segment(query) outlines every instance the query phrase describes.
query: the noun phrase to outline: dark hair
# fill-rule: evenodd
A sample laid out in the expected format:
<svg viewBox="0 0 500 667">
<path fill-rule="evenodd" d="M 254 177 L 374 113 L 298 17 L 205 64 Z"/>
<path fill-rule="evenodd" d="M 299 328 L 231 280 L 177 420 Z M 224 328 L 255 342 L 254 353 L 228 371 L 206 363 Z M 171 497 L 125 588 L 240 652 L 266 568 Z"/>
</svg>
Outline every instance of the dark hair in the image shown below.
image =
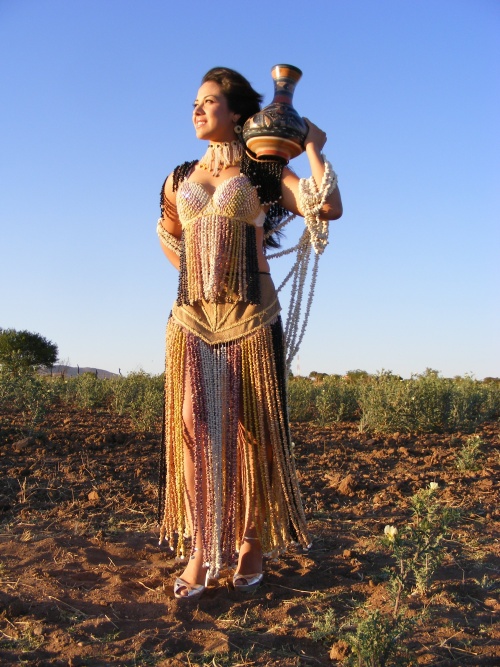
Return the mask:
<svg viewBox="0 0 500 667">
<path fill-rule="evenodd" d="M 205 74 L 202 80 L 202 84 L 211 81 L 216 83 L 221 86 L 221 90 L 228 102 L 229 109 L 235 113 L 240 114 L 239 124 L 243 125 L 247 119 L 259 111 L 263 96 L 256 92 L 252 87 L 248 80 L 236 71 L 229 68 L 221 67 L 214 67 Z"/>
</svg>

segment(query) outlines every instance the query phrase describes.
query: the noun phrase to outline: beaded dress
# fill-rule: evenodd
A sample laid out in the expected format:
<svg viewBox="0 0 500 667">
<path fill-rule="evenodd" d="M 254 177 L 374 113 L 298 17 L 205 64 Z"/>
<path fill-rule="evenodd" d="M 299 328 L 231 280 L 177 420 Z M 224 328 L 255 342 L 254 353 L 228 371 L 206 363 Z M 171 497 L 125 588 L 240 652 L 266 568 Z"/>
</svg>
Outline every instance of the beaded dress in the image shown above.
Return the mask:
<svg viewBox="0 0 500 667">
<path fill-rule="evenodd" d="M 221 568 L 233 563 L 249 518 L 258 517 L 257 528 L 264 552 L 281 552 L 294 540 L 307 547 L 309 541 L 296 473 L 287 416 L 285 350 L 279 303 L 271 277 L 258 270 L 256 230 L 265 217 L 253 174 L 242 173 L 221 182 L 212 195 L 200 184 L 186 179 L 194 163 L 186 163 L 174 170 L 174 187 L 177 191 L 177 213 L 182 226 L 178 296 L 167 325 L 164 428 L 160 464 L 160 489 L 159 508 L 160 542 L 165 538 L 180 559 L 186 555 L 189 528 L 185 502 L 183 400 L 185 386 L 191 388 L 193 409 L 195 478 L 194 519 L 191 554 L 199 531 L 209 577 L 217 577 Z"/>
</svg>

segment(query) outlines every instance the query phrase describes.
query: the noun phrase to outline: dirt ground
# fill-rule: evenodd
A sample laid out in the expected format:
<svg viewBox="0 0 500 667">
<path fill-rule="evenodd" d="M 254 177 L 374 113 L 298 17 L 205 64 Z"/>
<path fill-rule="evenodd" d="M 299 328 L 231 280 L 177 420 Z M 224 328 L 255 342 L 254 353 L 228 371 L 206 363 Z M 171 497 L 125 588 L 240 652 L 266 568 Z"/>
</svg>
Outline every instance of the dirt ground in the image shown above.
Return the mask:
<svg viewBox="0 0 500 667">
<path fill-rule="evenodd" d="M 357 424 L 342 423 L 323 428 L 308 424 L 292 424 L 296 456 L 313 545 L 307 554 L 296 548 L 277 560 L 265 562 L 265 583 L 252 595 L 233 591 L 229 571 L 194 604 L 179 603 L 172 595 L 172 582 L 183 568 L 158 546 L 155 523 L 156 471 L 159 437 L 133 432 L 128 419 L 100 411 L 83 411 L 62 406 L 51 413 L 40 427 L 42 435 L 26 439 L 16 424 L 17 417 L 0 413 L 0 557 L 0 663 L 38 666 L 115 665 L 202 666 L 335 665 L 344 648 L 333 632 L 320 640 L 312 634 L 329 609 L 340 623 L 349 618 L 359 605 L 387 610 L 390 598 L 382 570 L 394 562 L 379 543 L 386 524 L 404 525 L 409 519 L 408 498 L 434 480 L 444 504 L 461 509 L 461 518 L 444 544 L 448 552 L 426 597 L 410 597 L 409 615 L 425 608 L 428 614 L 405 641 L 422 665 L 500 665 L 500 555 L 499 510 L 500 426 L 495 422 L 477 429 L 484 442 L 480 470 L 462 472 L 456 466 L 457 455 L 469 436 L 460 433 L 417 436 L 404 434 L 376 437 L 358 432 Z"/>
</svg>

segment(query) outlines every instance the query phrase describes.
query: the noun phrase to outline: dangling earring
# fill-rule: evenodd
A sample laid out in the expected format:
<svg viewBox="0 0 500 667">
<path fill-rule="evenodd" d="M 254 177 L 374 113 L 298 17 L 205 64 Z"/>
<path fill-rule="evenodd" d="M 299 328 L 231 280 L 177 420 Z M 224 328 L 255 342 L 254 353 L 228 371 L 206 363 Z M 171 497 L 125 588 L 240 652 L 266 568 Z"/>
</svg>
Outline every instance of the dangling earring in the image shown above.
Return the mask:
<svg viewBox="0 0 500 667">
<path fill-rule="evenodd" d="M 238 124 L 234 126 L 234 131 L 238 136 L 242 131 L 242 126 Z"/>
</svg>

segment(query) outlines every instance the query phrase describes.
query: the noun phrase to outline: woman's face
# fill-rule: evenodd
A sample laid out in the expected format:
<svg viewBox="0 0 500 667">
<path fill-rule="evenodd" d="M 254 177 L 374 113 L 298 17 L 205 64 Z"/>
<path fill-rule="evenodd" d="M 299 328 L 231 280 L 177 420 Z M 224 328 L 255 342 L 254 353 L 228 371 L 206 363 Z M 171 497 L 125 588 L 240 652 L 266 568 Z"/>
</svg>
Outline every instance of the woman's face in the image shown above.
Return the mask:
<svg viewBox="0 0 500 667">
<path fill-rule="evenodd" d="M 219 142 L 225 142 L 234 140 L 236 136 L 234 132 L 234 128 L 239 116 L 230 110 L 226 99 L 221 90 L 220 85 L 211 81 L 203 83 L 199 90 L 194 104 L 193 119 L 197 138 Z"/>
</svg>

